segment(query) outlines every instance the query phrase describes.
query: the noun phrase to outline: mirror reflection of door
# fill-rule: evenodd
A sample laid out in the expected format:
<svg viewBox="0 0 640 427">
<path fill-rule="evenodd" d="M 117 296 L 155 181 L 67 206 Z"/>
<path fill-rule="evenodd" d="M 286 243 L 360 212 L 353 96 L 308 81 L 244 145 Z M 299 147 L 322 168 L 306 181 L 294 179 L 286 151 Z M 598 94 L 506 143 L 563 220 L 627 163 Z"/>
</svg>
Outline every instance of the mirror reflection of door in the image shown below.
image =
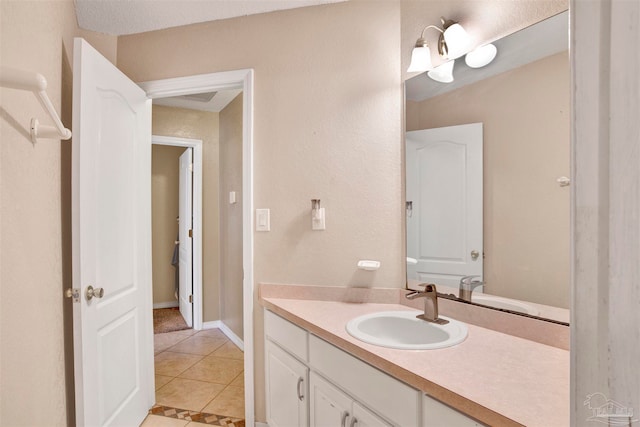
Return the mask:
<svg viewBox="0 0 640 427">
<path fill-rule="evenodd" d="M 462 277 L 473 275 L 482 281 L 483 269 L 482 255 L 483 241 L 483 170 L 482 123 L 463 125 L 407 132 L 406 137 L 407 264 L 408 287 L 417 289 L 419 283 L 433 283 L 457 288 Z"/>
</svg>

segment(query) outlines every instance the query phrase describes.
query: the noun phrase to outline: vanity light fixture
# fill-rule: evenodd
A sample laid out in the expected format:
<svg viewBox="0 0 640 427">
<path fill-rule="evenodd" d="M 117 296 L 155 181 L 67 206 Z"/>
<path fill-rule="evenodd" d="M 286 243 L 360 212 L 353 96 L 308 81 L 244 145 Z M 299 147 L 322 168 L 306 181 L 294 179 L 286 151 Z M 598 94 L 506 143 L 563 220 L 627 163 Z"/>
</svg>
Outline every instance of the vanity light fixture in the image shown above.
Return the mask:
<svg viewBox="0 0 640 427">
<path fill-rule="evenodd" d="M 441 17 L 441 22 L 442 28 L 432 25 L 427 26 L 422 30 L 420 38 L 418 38 L 412 52 L 412 57 L 408 72 L 423 72 L 433 69 L 430 49 L 425 38 L 425 33 L 427 29 L 431 28 L 440 32 L 438 40 L 438 52 L 441 57 L 447 59 L 455 59 L 464 55 L 468 50 L 470 43 L 470 39 L 467 33 L 459 23 Z"/>
<path fill-rule="evenodd" d="M 454 82 L 453 71 L 455 59 L 465 56 L 465 62 L 471 68 L 480 68 L 489 64 L 496 57 L 497 49 L 493 44 L 484 45 L 470 51 L 471 39 L 465 29 L 457 22 L 440 17 L 442 28 L 432 25 L 426 26 L 423 30 L 413 49 L 411 61 L 408 72 L 427 72 L 428 76 L 434 80 L 444 83 Z M 440 32 L 438 43 L 438 52 L 440 57 L 448 61 L 434 68 L 431 61 L 431 52 L 425 37 L 425 33 L 430 27 Z"/>
</svg>

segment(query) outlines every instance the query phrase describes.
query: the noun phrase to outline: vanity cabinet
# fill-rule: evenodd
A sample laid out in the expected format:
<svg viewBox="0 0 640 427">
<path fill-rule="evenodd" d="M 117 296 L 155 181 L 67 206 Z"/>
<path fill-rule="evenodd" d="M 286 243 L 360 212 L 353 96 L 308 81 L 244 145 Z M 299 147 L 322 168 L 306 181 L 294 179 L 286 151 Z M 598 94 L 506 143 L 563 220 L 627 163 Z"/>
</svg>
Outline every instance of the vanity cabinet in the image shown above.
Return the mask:
<svg viewBox="0 0 640 427">
<path fill-rule="evenodd" d="M 314 372 L 311 372 L 309 385 L 310 389 L 310 427 L 390 427 L 392 426 L 365 408 L 356 401 L 333 385 Z"/>
<path fill-rule="evenodd" d="M 265 309 L 265 356 L 267 423 L 271 427 L 482 427 L 479 423 L 325 341 Z"/>
</svg>

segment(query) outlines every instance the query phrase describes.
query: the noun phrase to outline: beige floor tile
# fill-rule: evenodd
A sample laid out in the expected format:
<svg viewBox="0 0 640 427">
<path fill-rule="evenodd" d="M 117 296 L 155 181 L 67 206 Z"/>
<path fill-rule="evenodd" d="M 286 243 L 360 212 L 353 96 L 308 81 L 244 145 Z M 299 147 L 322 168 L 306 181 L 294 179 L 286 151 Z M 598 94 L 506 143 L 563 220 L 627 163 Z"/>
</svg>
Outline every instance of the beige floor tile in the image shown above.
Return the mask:
<svg viewBox="0 0 640 427">
<path fill-rule="evenodd" d="M 141 427 L 182 427 L 186 426 L 189 422 L 185 420 L 181 420 L 162 416 L 154 415 L 148 415 L 140 426 Z"/>
<path fill-rule="evenodd" d="M 228 386 L 219 394 L 204 408 L 202 412 L 211 413 L 218 415 L 224 415 L 237 418 L 244 418 L 245 414 L 244 405 L 244 389 L 239 387 Z"/>
<path fill-rule="evenodd" d="M 206 336 L 206 337 L 222 339 L 228 340 L 228 339 L 224 333 L 219 330 L 220 329 L 215 328 L 214 329 L 202 330 L 197 333 L 197 336 Z"/>
<path fill-rule="evenodd" d="M 169 352 L 170 351 L 165 351 L 155 356 L 155 373 L 159 375 L 170 376 L 174 377 L 178 375 L 201 360 L 203 356 L 190 354 Z"/>
<path fill-rule="evenodd" d="M 197 335 L 188 338 L 169 348 L 168 351 L 184 353 L 195 354 L 206 356 L 210 354 L 228 342 L 226 339 L 214 338 Z"/>
<path fill-rule="evenodd" d="M 200 411 L 215 397 L 224 389 L 223 385 L 188 379 L 176 378 L 159 389 L 156 393 L 156 404 L 182 409 Z"/>
<path fill-rule="evenodd" d="M 217 357 L 210 355 L 201 360 L 179 375 L 179 377 L 211 382 L 226 385 L 233 381 L 243 370 L 243 361 Z"/>
<path fill-rule="evenodd" d="M 244 371 L 240 373 L 229 385 L 232 386 L 244 388 Z"/>
<path fill-rule="evenodd" d="M 159 375 L 155 375 L 155 389 L 157 390 L 161 387 L 169 382 L 174 378 L 170 376 Z"/>
<path fill-rule="evenodd" d="M 235 344 L 229 341 L 216 350 L 213 354 L 214 356 L 221 357 L 243 360 L 244 358 L 244 354 Z"/>
<path fill-rule="evenodd" d="M 154 335 L 154 350 L 155 354 L 159 353 L 180 342 L 188 338 L 190 335 L 185 334 L 180 331 L 172 332 Z"/>
</svg>

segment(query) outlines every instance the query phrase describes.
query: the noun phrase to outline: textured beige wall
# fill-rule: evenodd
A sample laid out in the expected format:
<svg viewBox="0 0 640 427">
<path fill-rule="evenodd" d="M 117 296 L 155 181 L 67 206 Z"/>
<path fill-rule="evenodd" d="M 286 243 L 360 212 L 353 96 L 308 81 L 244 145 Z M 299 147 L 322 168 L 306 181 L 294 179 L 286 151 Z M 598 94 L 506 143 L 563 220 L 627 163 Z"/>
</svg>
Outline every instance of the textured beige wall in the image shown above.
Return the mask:
<svg viewBox="0 0 640 427">
<path fill-rule="evenodd" d="M 63 298 L 63 289 L 71 285 L 70 182 L 71 145 L 69 141 L 41 140 L 35 147 L 31 143 L 28 133 L 30 118 L 35 117 L 48 125 L 50 120 L 32 94 L 3 88 L 0 93 L 0 360 L 0 426 L 57 426 L 74 425 L 72 322 L 71 315 L 71 301 Z M 117 47 L 115 38 L 77 30 L 72 1 L 13 1 L 1 0 L 0 5 L 0 65 L 39 72 L 48 80 L 48 94 L 66 126 L 71 129 L 71 105 L 73 36 L 81 35 L 113 62 Z"/>
<path fill-rule="evenodd" d="M 559 187 L 555 179 L 561 176 L 570 176 L 570 140 L 569 123 L 570 90 L 568 53 L 564 52 L 434 98 L 419 103 L 407 102 L 407 131 L 478 122 L 484 123 L 484 274 L 487 293 L 565 308 L 569 308 L 570 288 L 570 196 L 569 187 Z"/>
<path fill-rule="evenodd" d="M 224 109 L 220 113 L 220 259 L 220 301 L 221 319 L 238 337 L 243 338 L 243 251 L 242 181 L 243 99 L 241 93 Z M 229 204 L 229 191 L 235 191 L 237 203 Z"/>
<path fill-rule="evenodd" d="M 254 207 L 271 209 L 271 232 L 255 233 L 255 281 L 346 286 L 401 287 L 405 284 L 401 189 L 402 90 L 400 76 L 400 6 L 398 1 L 357 1 L 245 17 L 119 38 L 118 66 L 136 82 L 251 67 L 255 70 L 254 131 Z M 256 303 L 254 314 L 256 417 L 264 421 L 262 311 Z M 310 225 L 310 201 L 319 197 L 327 211 L 327 231 L 312 231 Z M 359 271 L 356 267 L 358 259 L 378 259 L 383 267 L 375 273 Z"/>
<path fill-rule="evenodd" d="M 212 321 L 220 319 L 219 303 L 220 299 L 219 278 L 219 136 L 219 117 L 218 113 L 200 111 L 154 105 L 152 111 L 152 133 L 156 135 L 199 139 L 203 141 L 203 321 Z"/>
<path fill-rule="evenodd" d="M 255 233 L 255 281 L 346 286 L 404 287 L 405 281 L 402 194 L 402 99 L 401 80 L 411 48 L 428 15 L 437 18 L 448 10 L 467 17 L 479 12 L 483 22 L 507 34 L 566 8 L 566 1 L 432 1 L 426 2 L 353 0 L 349 2 L 246 17 L 118 38 L 118 66 L 133 79 L 141 81 L 252 67 L 255 71 L 254 132 L 254 207 L 271 209 L 272 232 Z M 264 420 L 262 324 L 262 310 L 257 306 L 254 314 L 257 421 Z M 315 232 L 310 230 L 310 201 L 319 197 L 327 211 L 327 231 Z M 356 270 L 357 259 L 380 259 L 383 268 L 374 273 Z"/>
<path fill-rule="evenodd" d="M 178 231 L 178 224 L 176 220 L 179 210 L 179 157 L 185 151 L 185 147 L 180 147 L 160 145 L 152 145 L 152 261 L 153 303 L 179 303 L 174 296 L 175 288 L 175 268 L 171 263 Z"/>
</svg>

